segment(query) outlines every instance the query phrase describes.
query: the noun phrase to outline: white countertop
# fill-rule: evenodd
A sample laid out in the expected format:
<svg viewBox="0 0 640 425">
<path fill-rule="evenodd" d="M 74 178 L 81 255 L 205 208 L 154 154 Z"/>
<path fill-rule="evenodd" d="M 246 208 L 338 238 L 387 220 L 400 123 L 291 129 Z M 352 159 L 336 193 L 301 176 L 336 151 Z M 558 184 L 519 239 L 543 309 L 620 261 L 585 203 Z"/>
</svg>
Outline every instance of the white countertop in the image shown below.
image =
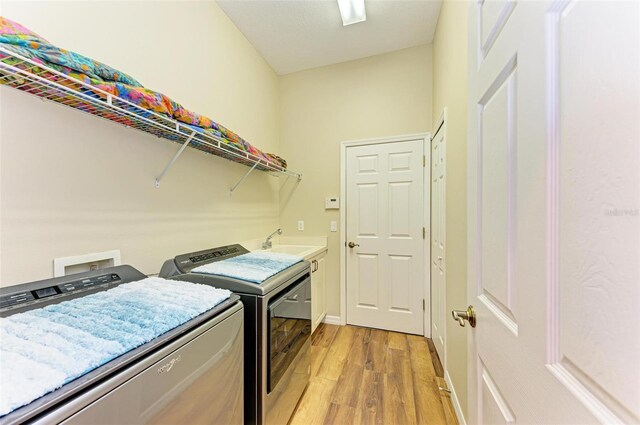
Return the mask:
<svg viewBox="0 0 640 425">
<path fill-rule="evenodd" d="M 272 238 L 273 247 L 265 251 L 268 252 L 274 252 L 290 254 L 302 257 L 307 260 L 327 251 L 327 237 L 285 237 L 281 236 Z M 261 246 L 264 239 L 255 239 L 241 242 L 241 245 L 251 251 L 262 251 Z"/>
</svg>

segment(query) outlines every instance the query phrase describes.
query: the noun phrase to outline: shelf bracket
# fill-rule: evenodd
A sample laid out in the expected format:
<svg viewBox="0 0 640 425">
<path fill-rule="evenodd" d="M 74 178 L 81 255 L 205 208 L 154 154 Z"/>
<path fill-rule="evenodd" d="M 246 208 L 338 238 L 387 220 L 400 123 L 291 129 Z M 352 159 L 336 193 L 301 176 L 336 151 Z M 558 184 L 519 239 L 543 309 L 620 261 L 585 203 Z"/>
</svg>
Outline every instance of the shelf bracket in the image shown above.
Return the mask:
<svg viewBox="0 0 640 425">
<path fill-rule="evenodd" d="M 245 174 L 243 176 L 230 190 L 230 193 L 233 194 L 233 193 L 238 186 L 242 183 L 257 166 L 260 163 L 256 161 L 249 171 Z"/>
<path fill-rule="evenodd" d="M 160 181 L 169 170 L 174 164 L 192 140 L 196 134 L 195 129 L 188 137 L 181 147 L 178 151 L 166 166 L 159 176 L 156 177 L 155 182 L 155 187 L 158 188 L 160 187 Z"/>
</svg>

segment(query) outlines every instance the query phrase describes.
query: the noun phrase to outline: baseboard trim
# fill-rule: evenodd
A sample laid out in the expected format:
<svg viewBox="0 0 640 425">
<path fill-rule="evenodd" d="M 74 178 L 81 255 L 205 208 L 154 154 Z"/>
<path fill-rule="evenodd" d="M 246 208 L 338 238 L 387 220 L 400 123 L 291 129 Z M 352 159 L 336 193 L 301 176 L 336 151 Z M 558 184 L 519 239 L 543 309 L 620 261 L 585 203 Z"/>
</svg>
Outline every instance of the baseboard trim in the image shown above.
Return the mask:
<svg viewBox="0 0 640 425">
<path fill-rule="evenodd" d="M 340 316 L 328 315 L 326 315 L 323 321 L 323 323 L 334 325 L 341 325 L 342 323 Z"/>
<path fill-rule="evenodd" d="M 445 369 L 444 374 L 445 381 L 451 393 L 450 393 L 453 406 L 460 425 L 466 425 L 466 421 L 463 413 L 458 399 L 457 394 L 453 385 L 449 373 Z"/>
</svg>

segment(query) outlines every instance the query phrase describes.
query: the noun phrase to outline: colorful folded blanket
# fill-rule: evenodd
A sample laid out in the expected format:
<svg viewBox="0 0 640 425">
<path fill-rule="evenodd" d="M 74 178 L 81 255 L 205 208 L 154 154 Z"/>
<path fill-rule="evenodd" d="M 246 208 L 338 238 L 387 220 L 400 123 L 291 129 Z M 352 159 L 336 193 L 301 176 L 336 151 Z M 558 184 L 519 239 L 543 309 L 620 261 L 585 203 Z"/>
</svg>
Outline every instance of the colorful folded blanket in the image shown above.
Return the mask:
<svg viewBox="0 0 640 425">
<path fill-rule="evenodd" d="M 250 144 L 235 133 L 210 118 L 187 109 L 177 102 L 162 93 L 146 88 L 132 77 L 107 65 L 80 54 L 57 47 L 42 37 L 23 26 L 4 17 L 0 17 L 0 45 L 4 48 L 94 87 L 132 103 L 144 109 L 170 117 L 185 124 L 197 131 L 219 137 L 228 145 L 236 149 L 239 153 L 246 152 L 256 157 L 286 168 L 287 162 L 276 155 L 263 152 Z M 209 152 L 239 162 L 248 163 L 241 158 L 209 149 Z M 127 124 L 126 118 L 118 117 L 115 121 Z M 90 105 L 81 105 L 79 109 L 90 110 Z M 0 59 L 5 60 L 8 55 L 0 52 Z M 89 94 L 94 96 L 102 94 L 97 91 Z M 11 84 L 3 79 L 0 83 Z M 64 80 L 58 83 L 65 84 Z"/>
<path fill-rule="evenodd" d="M 211 309 L 230 297 L 230 291 L 199 284 L 155 278 L 149 278 L 120 285 L 112 289 L 0 319 L 0 413 L 1 417 L 118 357 L 185 323 L 195 317 Z"/>
<path fill-rule="evenodd" d="M 198 273 L 226 276 L 256 283 L 260 283 L 281 271 L 293 265 L 303 261 L 303 258 L 287 254 L 267 252 L 251 252 L 249 253 L 224 260 L 203 265 L 192 270 L 193 272 Z"/>
</svg>

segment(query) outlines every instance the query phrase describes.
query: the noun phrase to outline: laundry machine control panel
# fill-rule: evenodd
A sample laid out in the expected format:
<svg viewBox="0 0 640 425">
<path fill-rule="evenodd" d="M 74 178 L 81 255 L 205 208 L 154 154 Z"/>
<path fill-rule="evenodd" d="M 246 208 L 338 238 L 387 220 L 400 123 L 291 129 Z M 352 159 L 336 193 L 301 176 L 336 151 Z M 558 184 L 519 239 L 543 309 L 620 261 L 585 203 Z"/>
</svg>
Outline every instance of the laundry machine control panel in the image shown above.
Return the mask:
<svg viewBox="0 0 640 425">
<path fill-rule="evenodd" d="M 105 290 L 122 283 L 143 279 L 145 275 L 129 266 L 119 266 L 96 271 L 50 279 L 24 284 L 0 288 L 0 313 L 1 317 L 19 312 L 42 307 L 51 304 L 57 303 L 89 293 Z"/>
<path fill-rule="evenodd" d="M 83 292 L 96 286 L 107 285 L 120 282 L 119 274 L 113 273 L 103 275 L 90 278 L 80 279 L 62 284 L 20 291 L 0 296 L 0 310 L 3 311 L 10 308 L 19 307 L 24 305 L 37 303 L 40 300 L 47 299 L 51 297 L 63 297 L 68 293 L 72 293 Z"/>
</svg>

